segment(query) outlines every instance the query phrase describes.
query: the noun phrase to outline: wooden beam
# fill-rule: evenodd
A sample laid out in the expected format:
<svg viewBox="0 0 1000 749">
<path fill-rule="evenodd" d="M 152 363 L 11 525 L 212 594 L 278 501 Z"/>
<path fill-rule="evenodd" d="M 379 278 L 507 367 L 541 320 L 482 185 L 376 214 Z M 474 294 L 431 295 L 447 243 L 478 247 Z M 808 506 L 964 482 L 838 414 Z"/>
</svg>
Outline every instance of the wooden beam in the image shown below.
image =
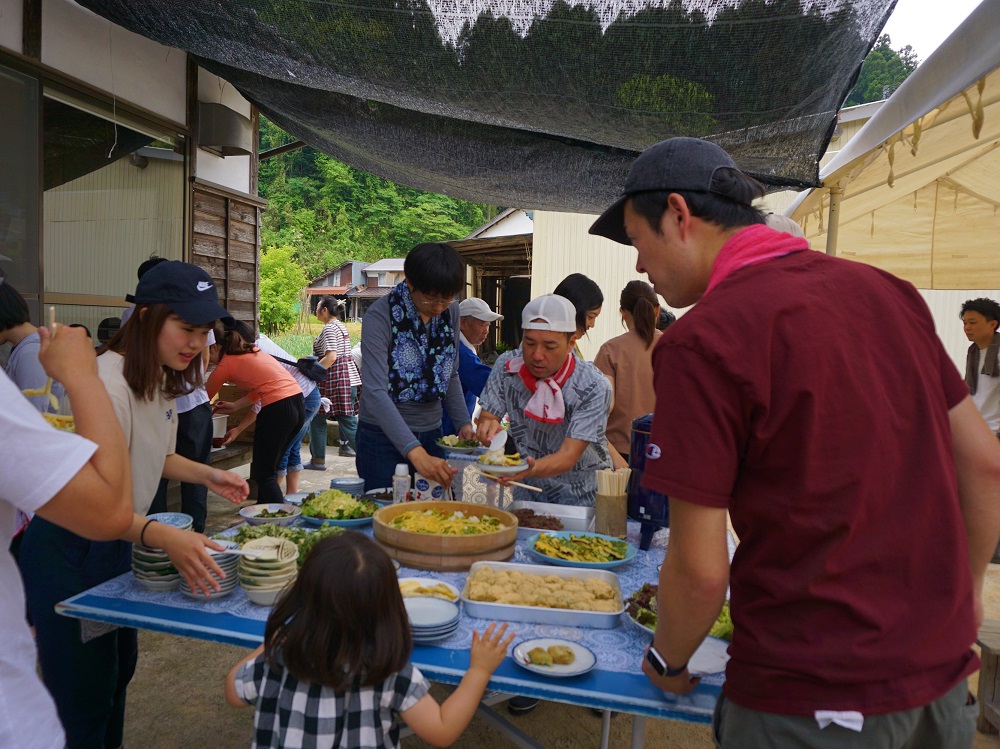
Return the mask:
<svg viewBox="0 0 1000 749">
<path fill-rule="evenodd" d="M 42 0 L 23 0 L 22 52 L 25 56 L 41 61 L 42 37 Z"/>
</svg>

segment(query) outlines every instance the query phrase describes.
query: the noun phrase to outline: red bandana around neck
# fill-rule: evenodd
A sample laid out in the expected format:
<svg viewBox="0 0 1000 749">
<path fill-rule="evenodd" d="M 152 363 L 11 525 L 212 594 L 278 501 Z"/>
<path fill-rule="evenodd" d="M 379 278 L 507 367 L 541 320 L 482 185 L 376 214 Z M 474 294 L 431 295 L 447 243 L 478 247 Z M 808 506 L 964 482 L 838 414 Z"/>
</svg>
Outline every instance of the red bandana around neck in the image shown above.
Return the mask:
<svg viewBox="0 0 1000 749">
<path fill-rule="evenodd" d="M 575 357 L 571 351 L 565 361 L 554 376 L 540 380 L 532 375 L 524 364 L 523 357 L 516 357 L 509 360 L 506 365 L 506 372 L 518 374 L 522 381 L 532 394 L 524 410 L 525 416 L 540 422 L 554 424 L 563 422 L 565 414 L 565 404 L 561 390 L 575 369 Z"/>
<path fill-rule="evenodd" d="M 764 225 L 751 225 L 734 234 L 722 247 L 713 265 L 708 284 L 703 296 L 707 294 L 731 273 L 745 267 L 796 252 L 809 249 L 808 241 L 783 232 L 779 232 Z"/>
</svg>

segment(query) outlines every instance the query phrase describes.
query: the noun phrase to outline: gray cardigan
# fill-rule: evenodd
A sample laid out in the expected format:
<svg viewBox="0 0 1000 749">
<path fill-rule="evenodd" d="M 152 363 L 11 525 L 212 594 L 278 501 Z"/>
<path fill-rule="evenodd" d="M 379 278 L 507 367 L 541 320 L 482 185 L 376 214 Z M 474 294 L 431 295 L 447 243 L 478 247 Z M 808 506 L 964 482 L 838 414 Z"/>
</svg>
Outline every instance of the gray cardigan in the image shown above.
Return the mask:
<svg viewBox="0 0 1000 749">
<path fill-rule="evenodd" d="M 413 434 L 439 428 L 441 424 L 441 401 L 436 400 L 422 403 L 394 403 L 388 393 L 388 360 L 391 341 L 389 318 L 389 297 L 385 296 L 374 303 L 367 311 L 363 319 L 361 340 L 362 362 L 361 375 L 362 383 L 359 420 L 380 427 L 403 457 L 421 442 Z M 471 422 L 458 374 L 459 319 L 459 306 L 456 301 L 449 309 L 454 328 L 456 354 L 444 403 L 445 407 L 457 429 Z"/>
</svg>

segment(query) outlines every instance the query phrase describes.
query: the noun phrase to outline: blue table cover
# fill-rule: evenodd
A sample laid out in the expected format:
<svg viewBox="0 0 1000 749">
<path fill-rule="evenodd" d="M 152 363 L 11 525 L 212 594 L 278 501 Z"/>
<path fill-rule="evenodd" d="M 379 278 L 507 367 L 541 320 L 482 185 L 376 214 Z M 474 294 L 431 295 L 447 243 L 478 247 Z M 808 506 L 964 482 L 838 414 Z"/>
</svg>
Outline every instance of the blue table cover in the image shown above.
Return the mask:
<svg viewBox="0 0 1000 749">
<path fill-rule="evenodd" d="M 558 637 L 578 642 L 597 654 L 597 667 L 589 673 L 569 678 L 547 677 L 522 669 L 509 655 L 491 678 L 489 689 L 653 717 L 709 723 L 725 674 L 706 675 L 691 694 L 679 697 L 662 693 L 641 673 L 641 658 L 651 637 L 622 614 L 620 624 L 613 630 L 513 622 L 510 626 L 516 633 L 514 643 L 539 637 Z M 251 603 L 239 587 L 229 596 L 210 601 L 193 599 L 177 590 L 162 592 L 146 590 L 129 574 L 124 574 L 58 604 L 59 613 L 69 616 L 248 647 L 260 645 L 270 608 Z M 430 645 L 415 645 L 411 660 L 430 680 L 456 684 L 468 669 L 472 630 L 483 630 L 490 622 L 463 615 L 459 628 L 451 635 Z M 632 562 L 612 570 L 618 576 L 624 598 L 647 582 L 656 582 L 670 530 L 657 531 L 649 551 L 639 551 Z M 401 567 L 399 577 L 433 577 L 463 588 L 467 573 L 430 572 Z M 512 562 L 537 565 L 519 539 Z M 639 524 L 629 521 L 629 541 L 638 547 Z M 730 557 L 735 547 L 730 537 Z"/>
</svg>

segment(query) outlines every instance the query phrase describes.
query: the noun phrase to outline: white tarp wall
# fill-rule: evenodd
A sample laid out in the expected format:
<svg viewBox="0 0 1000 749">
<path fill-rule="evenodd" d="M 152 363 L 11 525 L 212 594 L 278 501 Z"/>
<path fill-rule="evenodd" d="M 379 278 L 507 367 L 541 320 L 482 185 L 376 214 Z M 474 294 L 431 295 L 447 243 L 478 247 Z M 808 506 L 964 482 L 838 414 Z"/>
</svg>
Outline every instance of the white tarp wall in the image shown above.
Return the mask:
<svg viewBox="0 0 1000 749">
<path fill-rule="evenodd" d="M 803 195 L 785 212 L 803 225 L 812 247 L 872 264 L 906 279 L 923 289 L 976 289 L 1000 287 L 1000 70 L 1000 0 L 984 0 L 955 33 L 909 77 L 856 136 L 821 171 L 822 187 Z M 841 189 L 836 232 L 830 232 L 830 204 Z M 835 234 L 835 247 L 827 247 L 830 235 Z"/>
</svg>

